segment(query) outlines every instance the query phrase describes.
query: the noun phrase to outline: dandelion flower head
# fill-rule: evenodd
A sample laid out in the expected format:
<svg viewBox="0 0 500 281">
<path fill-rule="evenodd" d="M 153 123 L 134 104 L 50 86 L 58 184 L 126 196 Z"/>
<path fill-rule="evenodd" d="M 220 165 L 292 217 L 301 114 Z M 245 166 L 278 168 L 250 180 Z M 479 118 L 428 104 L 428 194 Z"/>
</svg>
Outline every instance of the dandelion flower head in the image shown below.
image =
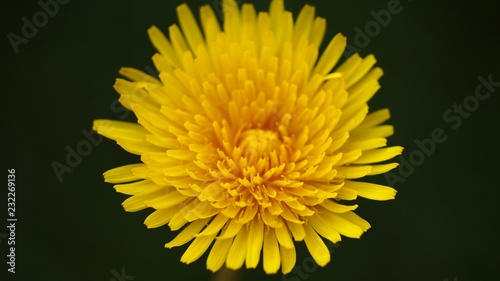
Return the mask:
<svg viewBox="0 0 500 281">
<path fill-rule="evenodd" d="M 337 66 L 346 46 L 346 38 L 339 33 L 330 41 L 323 52 L 319 51 L 326 29 L 326 19 L 316 16 L 314 7 L 306 4 L 295 19 L 291 12 L 285 10 L 283 0 L 272 0 L 268 12 L 256 12 L 252 4 L 239 5 L 233 0 L 222 0 L 224 20 L 220 23 L 215 11 L 208 5 L 200 7 L 198 20 L 185 3 L 177 8 L 179 24 L 170 26 L 167 37 L 154 25 L 147 32 L 157 52 L 152 58 L 160 77 L 154 77 L 132 68 L 122 68 L 119 73 L 127 79 L 117 79 L 114 87 L 119 94 L 121 104 L 136 114 L 137 123 L 96 119 L 93 130 L 115 141 L 126 151 L 140 156 L 140 162 L 112 169 L 104 173 L 105 181 L 115 184 L 116 191 L 131 196 L 123 202 L 124 210 L 134 212 L 149 208 L 155 209 L 144 221 L 149 229 L 166 225 L 178 235 L 166 244 L 167 248 L 189 245 L 180 260 L 189 265 L 207 252 L 206 267 L 214 272 L 224 266 L 232 269 L 257 267 L 261 259 L 265 273 L 290 272 L 296 263 L 295 243 L 302 240 L 318 265 L 325 266 L 330 260 L 330 253 L 324 241 L 339 242 L 342 236 L 358 239 L 371 225 L 353 212 L 358 207 L 344 202 L 361 197 L 376 200 L 392 200 L 397 192 L 393 188 L 359 180 L 366 176 L 382 174 L 398 166 L 386 162 L 402 152 L 402 147 L 387 147 L 387 137 L 393 134 L 393 126 L 382 124 L 390 117 L 387 108 L 369 113 L 368 102 L 380 87 L 378 80 L 383 74 L 372 55 L 363 58 L 355 54 Z"/>
</svg>

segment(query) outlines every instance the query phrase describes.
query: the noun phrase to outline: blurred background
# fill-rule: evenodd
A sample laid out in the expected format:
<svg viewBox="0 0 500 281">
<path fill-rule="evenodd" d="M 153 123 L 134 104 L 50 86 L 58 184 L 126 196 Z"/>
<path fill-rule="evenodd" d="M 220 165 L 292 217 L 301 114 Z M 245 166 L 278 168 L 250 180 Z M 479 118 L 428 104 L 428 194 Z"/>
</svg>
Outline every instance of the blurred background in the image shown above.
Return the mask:
<svg viewBox="0 0 500 281">
<path fill-rule="evenodd" d="M 401 161 L 407 163 L 399 170 L 393 171 L 390 181 L 398 191 L 397 199 L 386 203 L 359 199 L 357 213 L 370 222 L 373 227 L 359 240 L 345 238 L 332 252 L 332 261 L 324 268 L 316 268 L 300 242 L 297 263 L 302 268 L 285 278 L 281 274 L 266 276 L 260 264 L 258 269 L 239 272 L 239 280 L 383 280 L 387 281 L 418 280 L 434 281 L 455 280 L 500 280 L 499 202 L 500 186 L 497 180 L 499 150 L 500 40 L 499 1 L 442 2 L 417 0 L 387 1 L 313 0 L 286 1 L 286 8 L 297 14 L 305 3 L 317 6 L 317 14 L 328 19 L 327 40 L 339 32 L 348 37 L 349 50 L 360 52 L 362 56 L 374 53 L 385 73 L 381 81 L 382 87 L 370 103 L 371 110 L 390 107 L 396 131 L 389 144 L 405 146 Z M 166 31 L 170 24 L 176 23 L 175 7 L 185 1 L 115 1 L 2 1 L 1 18 L 1 94 L 2 202 L 7 202 L 7 168 L 16 168 L 16 275 L 8 274 L 6 280 L 214 280 L 214 275 L 205 269 L 206 255 L 192 265 L 181 264 L 179 260 L 186 247 L 167 250 L 162 246 L 175 236 L 166 226 L 148 231 L 142 223 L 151 210 L 125 214 L 120 204 L 127 196 L 115 192 L 111 185 L 103 182 L 102 173 L 111 168 L 138 161 L 138 157 L 128 154 L 110 140 L 97 141 L 91 130 L 93 120 L 99 118 L 134 121 L 133 115 L 120 110 L 116 102 L 118 96 L 112 88 L 119 67 L 129 66 L 146 71 L 154 68 L 150 58 L 155 52 L 148 39 L 146 31 L 153 24 Z M 0 233 L 0 276 L 7 274 L 6 204 L 1 204 Z M 219 1 L 188 1 L 193 10 L 206 3 L 220 8 Z M 258 1 L 257 10 L 267 10 L 269 1 Z M 54 172 L 55 163 L 67 166 L 59 175 Z M 57 3 L 57 7 L 44 12 L 46 2 Z M 388 178 L 378 177 L 372 181 L 385 183 Z M 80 156 L 67 156 L 79 150 L 85 152 Z M 428 143 L 427 151 L 416 143 Z"/>
</svg>

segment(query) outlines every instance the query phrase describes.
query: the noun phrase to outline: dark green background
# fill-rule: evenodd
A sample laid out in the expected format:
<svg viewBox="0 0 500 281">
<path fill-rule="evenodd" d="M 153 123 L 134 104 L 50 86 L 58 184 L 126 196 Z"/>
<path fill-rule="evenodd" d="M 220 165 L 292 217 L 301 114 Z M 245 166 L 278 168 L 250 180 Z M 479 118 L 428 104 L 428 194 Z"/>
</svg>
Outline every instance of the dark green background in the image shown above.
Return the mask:
<svg viewBox="0 0 500 281">
<path fill-rule="evenodd" d="M 93 118 L 121 119 L 124 114 L 111 107 L 117 96 L 112 87 L 120 66 L 130 66 L 142 69 L 153 65 L 150 59 L 154 52 L 145 32 L 153 23 L 165 31 L 176 20 L 175 7 L 183 1 L 72 1 L 60 6 L 57 14 L 26 44 L 21 44 L 16 55 L 7 37 L 9 31 L 21 35 L 22 17 L 30 18 L 42 8 L 34 1 L 1 1 L 1 72 L 2 176 L 2 202 L 6 202 L 6 169 L 16 168 L 17 184 L 16 275 L 4 280 L 112 280 L 112 269 L 121 272 L 122 268 L 137 280 L 210 280 L 213 276 L 205 268 L 206 255 L 194 264 L 184 265 L 178 261 L 186 247 L 167 250 L 162 245 L 174 237 L 167 227 L 149 230 L 142 223 L 150 211 L 126 214 L 120 205 L 126 196 L 115 193 L 111 185 L 103 182 L 102 173 L 110 168 L 137 161 L 137 157 L 129 155 L 111 141 L 105 140 L 93 149 L 71 173 L 65 173 L 60 184 L 51 166 L 54 161 L 65 163 L 67 145 L 74 149 L 85 138 L 81 130 L 90 130 Z M 390 145 L 403 145 L 405 159 L 418 148 L 413 141 L 429 138 L 434 128 L 442 128 L 448 137 L 404 182 L 397 183 L 398 199 L 388 202 L 359 201 L 358 213 L 372 224 L 372 228 L 359 240 L 345 238 L 334 252 L 330 265 L 307 274 L 308 280 L 426 280 L 430 281 L 459 280 L 500 280 L 500 248 L 498 224 L 500 186 L 498 182 L 499 124 L 498 113 L 500 86 L 455 130 L 443 118 L 444 112 L 474 93 L 480 75 L 500 82 L 500 26 L 498 1 L 435 3 L 438 1 L 401 1 L 403 11 L 391 17 L 391 22 L 360 51 L 362 55 L 375 54 L 385 72 L 381 89 L 370 104 L 372 109 L 390 107 L 397 134 L 390 138 Z M 296 14 L 305 2 L 317 5 L 318 14 L 328 19 L 328 39 L 338 32 L 344 33 L 352 45 L 356 26 L 362 29 L 374 18 L 369 12 L 385 9 L 389 1 L 302 1 L 287 1 L 287 8 Z M 240 280 L 283 280 L 281 275 L 265 276 L 260 264 L 258 269 L 245 271 Z M 0 275 L 6 273 L 7 242 L 2 238 L 0 245 Z M 2 203 L 0 234 L 6 232 L 4 225 L 6 204 Z M 308 257 L 300 243 L 298 264 Z M 268 8 L 267 0 L 256 4 L 260 10 Z M 195 8 L 206 1 L 190 1 L 191 7 Z M 130 113 L 125 120 L 134 120 Z M 374 178 L 383 183 L 384 177 Z"/>
</svg>

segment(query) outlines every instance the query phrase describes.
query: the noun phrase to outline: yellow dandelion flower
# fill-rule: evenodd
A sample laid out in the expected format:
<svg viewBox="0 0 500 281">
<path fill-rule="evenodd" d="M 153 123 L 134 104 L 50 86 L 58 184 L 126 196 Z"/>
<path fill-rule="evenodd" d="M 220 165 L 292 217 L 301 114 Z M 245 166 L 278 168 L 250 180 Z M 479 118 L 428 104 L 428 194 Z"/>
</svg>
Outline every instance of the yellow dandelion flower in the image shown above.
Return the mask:
<svg viewBox="0 0 500 281">
<path fill-rule="evenodd" d="M 393 199 L 396 191 L 389 187 L 356 180 L 362 177 L 384 173 L 396 167 L 396 163 L 384 163 L 402 152 L 402 147 L 386 147 L 386 138 L 393 134 L 393 126 L 381 124 L 389 118 L 389 111 L 385 109 L 368 114 L 368 101 L 380 87 L 378 80 L 383 74 L 372 54 L 362 59 L 357 53 L 335 68 L 346 46 L 346 38 L 340 34 L 334 36 L 321 56 L 318 51 L 325 33 L 326 20 L 315 16 L 315 7 L 306 5 L 295 20 L 291 12 L 285 10 L 283 0 L 272 0 L 269 12 L 257 13 L 251 4 L 238 5 L 234 0 L 223 0 L 224 21 L 221 27 L 213 9 L 207 5 L 200 8 L 199 24 L 186 4 L 177 7 L 179 25 L 170 25 L 168 38 L 155 26 L 147 31 L 158 52 L 152 59 L 160 74 L 158 79 L 132 68 L 122 68 L 119 73 L 128 79 L 116 79 L 115 88 L 120 95 L 120 102 L 137 116 L 138 124 L 107 120 L 95 120 L 94 129 L 100 134 L 115 141 L 127 151 L 141 156 L 141 162 L 116 168 L 104 173 L 105 181 L 114 184 L 117 192 L 132 195 L 122 203 L 125 210 L 133 212 L 149 208 L 155 209 L 144 222 L 150 229 L 168 224 L 171 230 L 181 232 L 166 247 L 177 247 L 191 242 L 180 260 L 187 264 L 197 261 L 208 249 L 207 268 L 215 272 L 224 265 L 232 269 L 257 267 L 262 255 L 264 271 L 269 274 L 292 271 L 296 261 L 294 241 L 304 241 L 308 250 L 318 265 L 324 266 L 331 260 L 325 239 L 337 244 L 342 237 L 359 238 L 371 225 L 353 212 L 358 205 L 343 205 L 344 201 L 362 197 L 375 200 Z"/>
</svg>

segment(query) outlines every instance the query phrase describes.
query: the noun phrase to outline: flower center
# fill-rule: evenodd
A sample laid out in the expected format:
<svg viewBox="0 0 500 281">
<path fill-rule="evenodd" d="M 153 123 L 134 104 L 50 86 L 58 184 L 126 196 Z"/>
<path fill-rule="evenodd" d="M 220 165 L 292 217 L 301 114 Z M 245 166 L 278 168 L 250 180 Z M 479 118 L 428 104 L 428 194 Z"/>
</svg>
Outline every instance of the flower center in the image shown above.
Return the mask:
<svg viewBox="0 0 500 281">
<path fill-rule="evenodd" d="M 268 157 L 271 152 L 275 150 L 278 151 L 282 143 L 281 142 L 278 135 L 275 131 L 270 130 L 256 129 L 250 129 L 243 132 L 238 145 L 242 148 L 243 154 L 249 161 L 251 163 L 259 159 Z"/>
</svg>

